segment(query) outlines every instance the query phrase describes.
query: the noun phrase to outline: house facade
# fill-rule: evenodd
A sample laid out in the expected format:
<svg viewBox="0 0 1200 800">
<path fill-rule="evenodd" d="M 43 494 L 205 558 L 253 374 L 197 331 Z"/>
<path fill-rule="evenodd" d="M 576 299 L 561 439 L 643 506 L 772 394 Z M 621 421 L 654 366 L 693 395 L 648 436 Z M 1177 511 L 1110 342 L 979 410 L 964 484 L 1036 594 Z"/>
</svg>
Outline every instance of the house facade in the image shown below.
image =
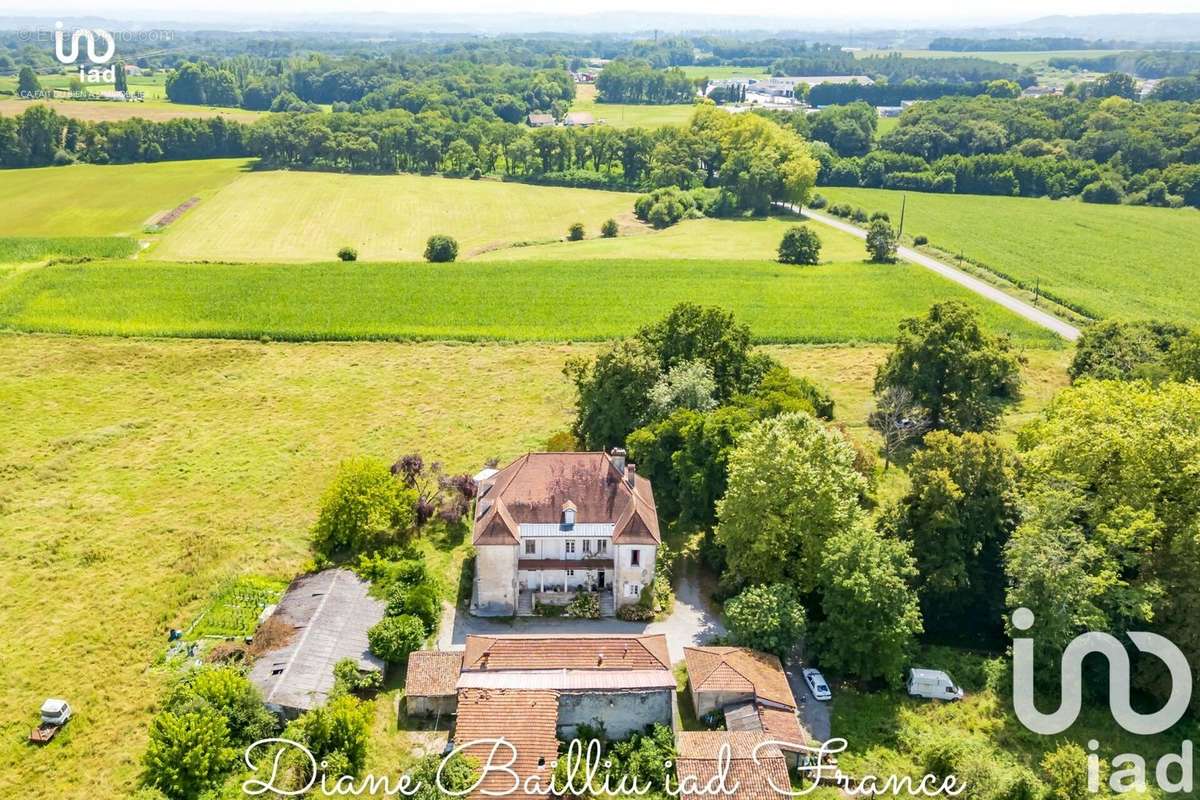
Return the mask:
<svg viewBox="0 0 1200 800">
<path fill-rule="evenodd" d="M 527 453 L 499 471 L 479 473 L 473 535 L 476 560 L 471 612 L 487 617 L 531 613 L 534 602 L 585 590 L 600 593 L 602 610 L 610 614 L 622 606 L 638 602 L 644 589 L 653 581 L 660 536 L 651 483 L 639 474 L 621 449 L 607 453 Z"/>
</svg>

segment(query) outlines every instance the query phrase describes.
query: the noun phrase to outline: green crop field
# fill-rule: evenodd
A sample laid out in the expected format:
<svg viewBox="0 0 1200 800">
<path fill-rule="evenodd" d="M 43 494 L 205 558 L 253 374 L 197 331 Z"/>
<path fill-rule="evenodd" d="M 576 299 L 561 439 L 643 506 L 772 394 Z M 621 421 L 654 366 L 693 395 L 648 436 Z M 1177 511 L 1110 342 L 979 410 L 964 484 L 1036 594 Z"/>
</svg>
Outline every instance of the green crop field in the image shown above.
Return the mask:
<svg viewBox="0 0 1200 800">
<path fill-rule="evenodd" d="M 308 536 L 320 495 L 341 459 L 364 454 L 388 460 L 412 450 L 443 461 L 450 472 L 476 469 L 489 457 L 509 458 L 544 445 L 547 436 L 569 424 L 570 393 L 561 371 L 568 356 L 594 353 L 594 345 L 315 344 L 123 339 L 0 334 L 0 474 L 0 584 L 4 592 L 4 647 L 0 649 L 0 701 L 9 712 L 0 723 L 0 797 L 113 800 L 133 794 L 155 700 L 171 673 L 149 667 L 165 650 L 167 629 L 187 627 L 237 576 L 258 574 L 289 580 L 309 557 Z M 829 386 L 839 416 L 858 431 L 881 348 L 773 347 L 768 350 L 794 370 Z M 396 730 L 395 690 L 379 695 L 367 771 L 392 774 L 419 734 Z M 39 750 L 23 742 L 42 700 L 66 694 L 77 715 L 57 740 Z M 1044 403 L 1044 387 L 1063 385 L 1067 351 L 1031 351 L 1026 369 L 1029 404 Z M 452 578 L 466 548 L 462 543 L 422 541 L 432 570 Z"/>
<path fill-rule="evenodd" d="M 35 262 L 55 258 L 86 258 L 109 259 L 130 256 L 138 249 L 135 240 L 123 237 L 0 237 L 0 264 Z"/>
<path fill-rule="evenodd" d="M 703 66 L 689 65 L 679 68 L 690 78 L 699 78 L 706 77 L 712 79 L 723 79 L 741 77 L 753 77 L 757 78 L 769 76 L 770 72 L 766 66 L 756 67 L 716 66 Z"/>
<path fill-rule="evenodd" d="M 28 270 L 0 287 L 0 324 L 22 330 L 102 334 L 305 340 L 378 338 L 531 341 L 597 340 L 631 333 L 682 300 L 724 306 L 746 321 L 763 341 L 800 342 L 889 341 L 900 318 L 917 315 L 938 299 L 961 298 L 980 308 L 989 326 L 1027 343 L 1054 344 L 1055 337 L 918 266 L 842 263 L 809 268 L 760 262 L 682 261 L 594 261 L 590 260 L 436 264 L 419 263 L 195 264 L 133 261 L 62 264 Z"/>
<path fill-rule="evenodd" d="M 1200 278 L 1200 213 L 1196 210 L 1084 204 L 1079 201 L 916 193 L 908 192 L 904 230 L 906 236 L 925 235 L 933 246 L 965 257 L 1032 286 L 1036 283 L 1050 296 L 1062 299 L 1096 317 L 1140 318 L 1157 317 L 1192 323 L 1200 323 L 1200 293 L 1195 289 Z M 819 190 L 831 200 L 889 212 L 893 221 L 899 220 L 901 192 L 827 187 Z"/>
<path fill-rule="evenodd" d="M 4 190 L 0 195 L 0 237 L 23 236 L 46 237 L 136 235 L 151 216 L 174 208 L 194 195 L 205 199 L 250 167 L 246 159 L 216 159 L 112 166 L 78 165 L 4 171 Z"/>
<path fill-rule="evenodd" d="M 598 103 L 595 99 L 596 91 L 594 85 L 582 84 L 576 87 L 577 95 L 571 106 L 571 111 L 589 112 L 593 114 L 596 120 L 616 128 L 630 128 L 635 127 L 652 128 L 664 125 L 684 125 L 690 120 L 695 109 L 694 104 L 680 104 L 662 105 L 638 104 Z"/>
<path fill-rule="evenodd" d="M 597 238 L 596 225 L 586 231 L 587 239 L 577 242 L 561 241 L 539 245 L 498 249 L 478 255 L 478 260 L 587 259 L 629 259 L 775 260 L 782 235 L 789 227 L 804 223 L 803 218 L 782 216 L 765 219 L 704 219 L 686 220 L 666 229 L 657 231 L 643 225 L 630 223 L 620 236 L 611 239 Z M 807 222 L 822 240 L 822 261 L 859 261 L 866 255 L 862 240 L 818 223 Z"/>
<path fill-rule="evenodd" d="M 608 217 L 632 219 L 634 195 L 625 193 L 410 175 L 381 176 L 279 171 L 249 173 L 235 180 L 210 201 L 201 203 L 168 228 L 152 254 L 157 258 L 182 259 L 293 261 L 330 259 L 343 244 L 356 247 L 362 260 L 396 260 L 421 259 L 428 236 L 442 232 L 456 237 L 460 246 L 460 258 L 522 240 L 543 240 L 565 237 L 569 225 L 578 220 L 595 229 Z"/>
</svg>

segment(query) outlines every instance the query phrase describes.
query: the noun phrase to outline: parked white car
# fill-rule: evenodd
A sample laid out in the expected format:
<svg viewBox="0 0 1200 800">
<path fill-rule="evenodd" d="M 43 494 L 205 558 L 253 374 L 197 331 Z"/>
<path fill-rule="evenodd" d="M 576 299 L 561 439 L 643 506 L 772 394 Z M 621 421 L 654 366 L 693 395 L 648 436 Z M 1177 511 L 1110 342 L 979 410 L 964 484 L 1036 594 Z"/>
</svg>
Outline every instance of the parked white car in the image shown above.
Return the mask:
<svg viewBox="0 0 1200 800">
<path fill-rule="evenodd" d="M 961 700 L 964 695 L 962 688 L 956 685 L 951 677 L 943 671 L 914 668 L 910 670 L 907 686 L 907 691 L 910 696 L 932 699 L 949 700 Z"/>
<path fill-rule="evenodd" d="M 814 698 L 819 701 L 827 701 L 831 699 L 831 692 L 826 681 L 820 671 L 814 668 L 805 668 L 802 672 L 805 681 Z"/>
</svg>

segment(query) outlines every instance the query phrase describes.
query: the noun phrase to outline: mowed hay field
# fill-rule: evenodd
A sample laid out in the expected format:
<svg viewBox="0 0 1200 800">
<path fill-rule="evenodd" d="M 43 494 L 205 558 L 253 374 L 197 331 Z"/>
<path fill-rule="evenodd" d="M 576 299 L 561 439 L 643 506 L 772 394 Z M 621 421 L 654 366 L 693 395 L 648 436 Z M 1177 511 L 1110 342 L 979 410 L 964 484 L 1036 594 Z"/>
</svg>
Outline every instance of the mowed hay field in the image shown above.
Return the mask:
<svg viewBox="0 0 1200 800">
<path fill-rule="evenodd" d="M 4 647 L 0 649 L 0 700 L 9 712 L 0 723 L 0 797 L 106 800 L 132 794 L 150 718 L 167 673 L 149 667 L 164 650 L 167 628 L 190 622 L 221 583 L 233 574 L 260 573 L 287 579 L 303 564 L 318 498 L 342 458 L 364 454 L 387 459 L 416 450 L 456 471 L 475 469 L 490 456 L 505 460 L 544 443 L 547 436 L 569 424 L 570 392 L 561 370 L 566 357 L 594 352 L 595 345 L 529 346 L 363 343 L 303 344 L 112 339 L 0 334 L 0 442 L 0 589 L 4 594 Z M 827 384 L 836 399 L 838 416 L 858 431 L 882 348 L 772 348 L 768 350 L 794 370 Z M 78 716 L 56 741 L 38 750 L 23 741 L 43 699 L 61 694 L 70 700 Z M 394 730 L 393 694 L 381 700 L 369 769 L 382 774 L 396 769 L 382 754 L 405 751 L 404 733 Z M 1027 403 L 1040 402 L 1047 386 L 1063 384 L 1067 351 L 1029 352 Z M 443 557 L 437 568 L 453 572 Z"/>
<path fill-rule="evenodd" d="M 1080 308 L 1091 317 L 1162 318 L 1195 324 L 1200 322 L 1200 211 L 1191 208 L 1175 209 L 1087 204 L 1077 201 L 908 192 L 904 228 L 906 236 L 925 235 L 933 247 L 964 257 L 1032 286 L 1038 282 L 1043 292 Z M 871 211 L 885 210 L 898 222 L 903 194 L 895 191 L 827 187 L 819 190 L 833 202 L 847 202 Z"/>
<path fill-rule="evenodd" d="M 375 176 L 308 172 L 269 171 L 246 174 L 228 185 L 211 201 L 198 205 L 169 227 L 151 254 L 160 259 L 303 261 L 331 259 L 342 245 L 356 247 L 362 260 L 420 260 L 429 235 L 442 233 L 454 236 L 460 245 L 460 258 L 520 241 L 541 241 L 566 237 L 567 228 L 577 220 L 596 230 L 608 217 L 632 219 L 634 194 L 412 175 Z"/>
<path fill-rule="evenodd" d="M 1011 333 L 1020 342 L 1053 346 L 1061 340 L 921 267 L 905 264 L 842 263 L 809 267 L 750 261 L 582 260 L 436 264 L 422 263 L 196 264 L 128 260 L 47 266 L 25 270 L 0 286 L 0 325 L 27 331 L 101 334 L 304 340 L 341 339 L 430 339 L 528 341 L 584 341 L 630 334 L 681 301 L 721 306 L 734 312 L 762 341 L 791 342 L 891 341 L 901 318 L 922 314 L 936 300 L 962 299 L 978 308 L 991 331 Z"/>
<path fill-rule="evenodd" d="M 621 129 L 634 127 L 653 128 L 665 125 L 682 125 L 689 122 L 695 110 L 695 105 L 690 103 L 662 105 L 646 104 L 601 103 L 596 101 L 596 87 L 591 84 L 576 84 L 576 99 L 571 104 L 570 110 L 574 112 L 588 112 L 593 114 L 596 120 L 612 127 Z"/>
<path fill-rule="evenodd" d="M 252 162 L 246 159 L 204 160 L 109 166 L 89 165 L 3 170 L 3 190 L 0 194 L 0 237 L 21 236 L 51 237 L 137 235 L 148 220 L 160 212 L 171 210 L 194 196 L 201 197 L 201 206 L 218 189 L 248 170 Z"/>
<path fill-rule="evenodd" d="M 222 116 L 237 122 L 252 122 L 264 113 L 245 109 L 171 103 L 160 99 L 149 99 L 144 102 L 81 101 L 71 100 L 40 100 L 36 102 L 50 106 L 58 114 L 71 118 L 93 122 L 108 121 L 120 121 L 137 118 L 153 121 L 163 121 L 172 119 Z M 15 116 L 27 110 L 34 102 L 18 98 L 0 99 L 0 116 Z M 96 86 L 91 91 L 101 91 Z"/>
<path fill-rule="evenodd" d="M 646 259 L 754 260 L 761 261 L 775 260 L 783 234 L 792 226 L 806 223 L 822 240 L 821 261 L 829 262 L 862 260 L 866 255 L 863 241 L 844 232 L 794 216 L 780 216 L 764 219 L 703 219 L 685 220 L 661 231 L 637 222 L 627 223 L 617 238 L 600 238 L 596 227 L 585 228 L 586 238 L 579 242 L 561 241 L 533 246 L 502 248 L 481 253 L 474 258 L 487 261 L 549 259 L 554 260 L 639 258 Z"/>
</svg>

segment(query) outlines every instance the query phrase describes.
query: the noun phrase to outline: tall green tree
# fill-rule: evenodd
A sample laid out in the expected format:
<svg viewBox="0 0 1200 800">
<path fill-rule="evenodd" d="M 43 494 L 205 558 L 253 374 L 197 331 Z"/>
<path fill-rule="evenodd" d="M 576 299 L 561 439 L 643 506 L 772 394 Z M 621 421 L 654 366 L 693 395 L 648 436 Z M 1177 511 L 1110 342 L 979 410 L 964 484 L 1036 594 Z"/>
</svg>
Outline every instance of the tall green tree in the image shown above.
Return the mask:
<svg viewBox="0 0 1200 800">
<path fill-rule="evenodd" d="M 340 463 L 333 481 L 322 496 L 318 518 L 314 528 L 314 545 L 318 552 L 328 555 L 344 551 L 367 551 L 401 541 L 411 533 L 416 521 L 415 507 L 417 499 L 416 492 L 403 486 L 391 473 L 387 465 L 380 461 L 368 458 L 356 458 Z"/>
<path fill-rule="evenodd" d="M 659 380 L 661 374 L 658 356 L 644 341 L 635 338 L 616 342 L 607 346 L 592 361 L 579 357 L 568 360 L 563 372 L 574 382 L 576 393 L 576 418 L 572 429 L 576 437 L 588 449 L 604 449 L 623 444 L 627 436 L 642 420 L 649 393 Z"/>
<path fill-rule="evenodd" d="M 115 65 L 114 69 L 115 77 L 115 83 L 114 90 L 123 93 L 128 92 L 128 79 L 124 62 L 118 61 Z"/>
<path fill-rule="evenodd" d="M 903 670 L 916 644 L 915 638 L 923 629 L 917 596 L 911 585 L 916 572 L 908 543 L 880 534 L 860 516 L 855 523 L 834 533 L 823 543 L 824 553 L 820 559 L 818 585 L 823 620 L 817 625 L 813 641 L 821 663 L 839 671 L 866 679 L 882 679 L 895 687 L 903 681 Z"/>
<path fill-rule="evenodd" d="M 727 491 L 717 505 L 718 525 L 715 539 L 726 548 L 728 566 L 734 577 L 748 584 L 793 582 L 802 593 L 815 588 L 822 550 L 829 538 L 851 527 L 860 516 L 859 498 L 866 493 L 867 482 L 855 469 L 855 451 L 840 433 L 827 429 L 809 414 L 792 413 L 758 422 L 737 440 L 737 445 L 729 458 Z"/>
<path fill-rule="evenodd" d="M 40 96 L 41 86 L 36 74 L 30 66 L 22 66 L 18 74 L 18 84 L 17 88 L 19 96 L 35 98 Z"/>
<path fill-rule="evenodd" d="M 1193 609 L 1200 605 L 1200 496 L 1197 490 L 1200 459 L 1200 384 L 1088 381 L 1059 393 L 1043 416 L 1020 433 L 1025 512 L 1006 552 L 1010 607 L 1027 606 L 1036 613 L 1035 640 L 1049 659 L 1066 641 L 1084 630 L 1102 630 L 1118 634 L 1130 629 L 1148 629 L 1171 639 L 1193 662 L 1200 657 L 1200 623 Z M 1163 697 L 1167 690 L 1166 676 L 1151 669 L 1139 670 L 1147 688 Z"/>
<path fill-rule="evenodd" d="M 992 336 L 984 331 L 976 311 L 962 301 L 947 301 L 933 305 L 926 316 L 901 321 L 895 347 L 876 373 L 875 390 L 877 396 L 890 387 L 906 387 L 914 401 L 929 412 L 930 425 L 935 429 L 945 429 L 955 433 L 986 430 L 994 427 L 1005 404 L 1019 397 L 1020 382 L 1019 361 L 1006 338 Z"/>
<path fill-rule="evenodd" d="M 1005 584 L 1003 550 L 1018 522 L 1018 500 L 1013 457 L 994 436 L 967 432 L 960 437 L 941 430 L 925 436 L 925 447 L 914 455 L 909 465 L 910 488 L 890 514 L 890 525 L 899 537 L 911 543 L 918 570 L 918 585 L 926 631 L 961 641 L 1001 635 Z"/>
<path fill-rule="evenodd" d="M 786 584 L 750 586 L 725 604 L 725 616 L 731 633 L 738 644 L 753 649 L 776 654 L 781 658 L 786 658 L 803 636 L 806 622 L 805 612 L 791 586 Z"/>
</svg>

